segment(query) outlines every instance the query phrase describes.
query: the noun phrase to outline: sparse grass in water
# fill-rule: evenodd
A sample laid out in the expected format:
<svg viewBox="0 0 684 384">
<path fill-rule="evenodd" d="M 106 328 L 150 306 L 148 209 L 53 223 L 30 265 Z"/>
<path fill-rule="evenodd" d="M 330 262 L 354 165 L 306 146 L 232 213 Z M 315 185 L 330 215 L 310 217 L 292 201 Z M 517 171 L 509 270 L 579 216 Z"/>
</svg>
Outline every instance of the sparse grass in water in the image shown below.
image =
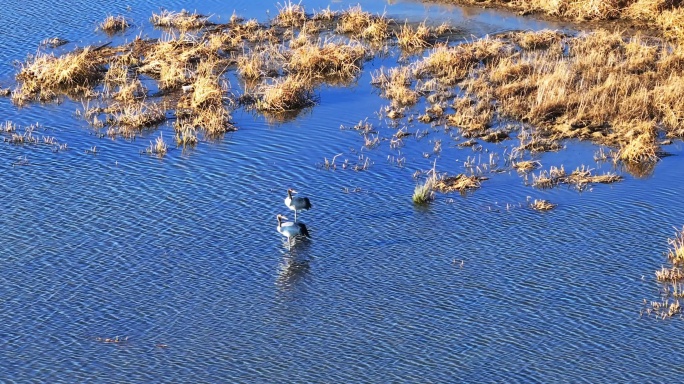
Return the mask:
<svg viewBox="0 0 684 384">
<path fill-rule="evenodd" d="M 154 143 L 150 142 L 150 146 L 146 149 L 148 153 L 157 155 L 158 157 L 162 157 L 166 154 L 168 150 L 167 145 L 163 138 L 163 134 L 160 134 L 160 136 L 156 138 L 155 142 Z"/>
<path fill-rule="evenodd" d="M 554 209 L 557 205 L 549 202 L 549 201 L 541 199 L 535 199 L 534 201 L 530 203 L 530 207 L 535 210 L 540 211 L 546 211 Z"/>
<path fill-rule="evenodd" d="M 668 239 L 669 247 L 668 254 L 668 259 L 674 264 L 680 265 L 684 263 L 684 226 L 682 230 L 678 230 L 674 238 Z"/>
<path fill-rule="evenodd" d="M 434 190 L 444 193 L 448 193 L 456 191 L 460 192 L 480 188 L 482 180 L 487 180 L 487 177 L 474 175 L 468 176 L 464 174 L 459 174 L 455 176 L 451 176 L 441 177 L 436 180 L 433 185 Z"/>
<path fill-rule="evenodd" d="M 394 106 L 406 106 L 415 104 L 419 98 L 419 93 L 410 88 L 412 80 L 412 72 L 409 67 L 403 66 L 391 68 L 385 72 L 385 68 L 381 68 L 379 72 L 372 75 L 372 79 L 371 84 L 375 85 L 384 90 L 382 95 L 391 100 Z"/>
<path fill-rule="evenodd" d="M 208 17 L 195 13 L 191 13 L 185 10 L 178 12 L 164 10 L 157 14 L 153 14 L 149 21 L 155 26 L 160 27 L 175 28 L 181 31 L 186 31 L 200 28 L 206 26 L 208 23 Z"/>
<path fill-rule="evenodd" d="M 521 172 L 529 172 L 540 167 L 541 163 L 538 161 L 529 160 L 527 161 L 517 161 L 513 163 L 513 168 Z"/>
<path fill-rule="evenodd" d="M 99 29 L 109 34 L 114 34 L 112 33 L 120 32 L 126 30 L 130 26 L 128 22 L 125 17 L 121 16 L 114 16 L 110 15 L 99 25 Z"/>
<path fill-rule="evenodd" d="M 127 136 L 135 135 L 135 131 L 166 121 L 166 116 L 163 108 L 159 105 L 154 103 L 139 102 L 137 103 L 131 103 L 120 105 L 115 105 L 110 108 L 111 114 L 110 114 L 112 123 L 121 129 L 121 133 Z"/>
<path fill-rule="evenodd" d="M 196 145 L 198 143 L 197 130 L 192 126 L 186 124 L 182 126 L 175 126 L 176 131 L 176 135 L 175 137 L 177 145 L 182 146 L 192 145 Z"/>
</svg>

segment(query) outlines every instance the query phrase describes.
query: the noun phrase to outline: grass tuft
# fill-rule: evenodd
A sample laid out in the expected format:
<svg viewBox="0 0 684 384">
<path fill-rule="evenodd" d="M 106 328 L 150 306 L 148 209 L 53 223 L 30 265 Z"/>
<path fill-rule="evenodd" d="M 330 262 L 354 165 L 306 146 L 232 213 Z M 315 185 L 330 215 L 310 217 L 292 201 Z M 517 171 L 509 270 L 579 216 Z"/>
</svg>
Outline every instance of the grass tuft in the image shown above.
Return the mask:
<svg viewBox="0 0 684 384">
<path fill-rule="evenodd" d="M 108 34 L 113 34 L 118 32 L 125 31 L 130 25 L 124 16 L 115 16 L 109 15 L 104 21 L 99 24 L 99 29 L 103 31 Z"/>
</svg>

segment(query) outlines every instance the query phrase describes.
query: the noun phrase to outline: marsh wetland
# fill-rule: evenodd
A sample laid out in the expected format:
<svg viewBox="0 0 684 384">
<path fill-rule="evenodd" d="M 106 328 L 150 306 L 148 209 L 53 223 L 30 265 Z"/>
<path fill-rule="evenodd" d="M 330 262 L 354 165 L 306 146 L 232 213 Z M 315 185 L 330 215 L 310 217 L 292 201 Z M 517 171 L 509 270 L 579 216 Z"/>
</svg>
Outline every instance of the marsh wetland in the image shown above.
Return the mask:
<svg viewBox="0 0 684 384">
<path fill-rule="evenodd" d="M 677 381 L 683 373 L 678 335 L 684 328 L 681 309 L 684 251 L 683 150 L 684 50 L 681 44 L 678 3 L 639 0 L 622 7 L 607 1 L 593 8 L 574 8 L 580 1 L 550 9 L 545 2 L 478 2 L 476 6 L 426 2 L 287 2 L 270 4 L 172 1 L 72 2 L 64 9 L 39 0 L 29 6 L 7 5 L 0 12 L 13 28 L 0 29 L 0 169 L 3 175 L 1 264 L 0 378 L 8 382 L 616 382 Z M 312 208 L 296 217 L 307 225 L 311 237 L 288 246 L 276 230 L 278 214 L 293 215 L 283 203 L 289 187 L 312 199 Z"/>
</svg>

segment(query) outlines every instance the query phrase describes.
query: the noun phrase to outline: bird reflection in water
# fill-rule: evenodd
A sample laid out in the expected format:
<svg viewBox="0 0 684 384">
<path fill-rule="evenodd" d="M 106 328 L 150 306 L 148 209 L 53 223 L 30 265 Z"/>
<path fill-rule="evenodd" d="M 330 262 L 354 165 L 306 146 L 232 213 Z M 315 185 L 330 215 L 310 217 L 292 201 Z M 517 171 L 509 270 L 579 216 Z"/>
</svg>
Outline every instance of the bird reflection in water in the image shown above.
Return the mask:
<svg viewBox="0 0 684 384">
<path fill-rule="evenodd" d="M 276 281 L 276 285 L 285 290 L 291 290 L 305 279 L 309 272 L 311 259 L 308 255 L 309 242 L 303 242 L 297 250 L 293 250 L 287 253 L 283 258 L 279 266 L 278 276 Z"/>
</svg>

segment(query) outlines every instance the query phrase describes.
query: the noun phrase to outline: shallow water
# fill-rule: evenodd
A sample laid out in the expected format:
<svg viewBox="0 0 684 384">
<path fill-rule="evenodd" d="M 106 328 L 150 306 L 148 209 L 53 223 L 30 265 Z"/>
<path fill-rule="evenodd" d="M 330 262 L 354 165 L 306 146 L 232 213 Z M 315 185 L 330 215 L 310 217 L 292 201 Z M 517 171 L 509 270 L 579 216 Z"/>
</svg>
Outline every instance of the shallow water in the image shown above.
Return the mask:
<svg viewBox="0 0 684 384">
<path fill-rule="evenodd" d="M 684 372 L 678 335 L 684 328 L 681 318 L 662 321 L 640 316 L 644 301 L 659 299 L 653 272 L 666 262 L 667 240 L 684 222 L 682 143 L 667 146 L 669 153 L 648 177 L 637 178 L 617 169 L 627 180 L 579 192 L 565 187 L 542 191 L 526 185 L 522 177 L 511 171 L 489 175 L 482 188 L 468 195 L 441 195 L 427 208 L 413 207 L 414 171 L 431 168 L 436 158 L 438 171 L 458 173 L 469 156 L 488 163 L 489 153 L 457 148 L 449 135 L 419 123 L 402 121 L 410 132 L 428 131 L 423 139 L 409 138 L 403 149 L 391 149 L 387 140 L 397 129 L 375 115 L 386 104 L 369 85 L 371 71 L 397 63 L 396 55 L 369 61 L 355 86 L 319 88 L 320 103 L 286 124 L 270 124 L 261 117 L 237 109 L 232 116 L 239 130 L 220 140 L 200 143 L 194 151 L 173 150 L 162 159 L 140 154 L 160 133 L 172 139 L 172 128 L 168 125 L 135 140 L 99 138 L 74 112 L 82 106 L 77 101 L 17 108 L 6 98 L 0 98 L 1 116 L 22 126 L 39 122 L 43 133 L 69 145 L 70 151 L 55 153 L 45 146 L 15 146 L 0 142 L 3 206 L 0 217 L 4 240 L 0 245 L 0 378 L 5 382 L 559 382 L 564 381 L 617 382 L 676 381 Z M 92 31 L 106 15 L 124 13 L 140 25 L 121 39 L 131 39 L 139 33 L 154 35 L 144 20 L 160 8 L 196 10 L 223 20 L 233 13 L 265 20 L 278 9 L 240 1 L 228 7 L 220 1 L 82 2 L 55 8 L 51 2 L 32 2 L 28 10 L 13 3 L 0 10 L 13 29 L 0 29 L 0 86 L 12 85 L 13 60 L 23 60 L 44 38 L 58 35 L 80 46 L 108 39 Z M 559 27 L 494 11 L 411 3 L 362 2 L 364 9 L 411 21 L 446 19 L 477 36 L 508 30 Z M 288 213 L 282 201 L 288 186 L 311 198 L 314 209 L 301 215 L 313 237 L 288 251 L 275 229 L 275 214 Z M 570 171 L 583 163 L 602 172 L 611 170 L 610 165 L 593 163 L 594 146 L 570 141 L 564 151 L 540 156 L 544 167 L 563 164 Z M 367 117 L 383 140 L 376 149 L 363 149 L 363 137 L 348 128 Z M 551 199 L 559 208 L 544 214 L 525 207 L 527 197 Z M 344 159 L 355 165 L 361 154 L 373 164 L 361 173 L 340 167 Z M 321 163 L 339 153 L 336 171 L 322 169 Z M 486 147 L 498 153 L 514 144 L 510 141 Z M 439 138 L 443 152 L 426 158 Z M 125 343 L 103 343 L 100 338 L 129 338 Z M 307 2 L 307 10 L 325 8 L 327 3 Z M 345 9 L 350 3 L 336 1 L 330 8 Z"/>
</svg>

